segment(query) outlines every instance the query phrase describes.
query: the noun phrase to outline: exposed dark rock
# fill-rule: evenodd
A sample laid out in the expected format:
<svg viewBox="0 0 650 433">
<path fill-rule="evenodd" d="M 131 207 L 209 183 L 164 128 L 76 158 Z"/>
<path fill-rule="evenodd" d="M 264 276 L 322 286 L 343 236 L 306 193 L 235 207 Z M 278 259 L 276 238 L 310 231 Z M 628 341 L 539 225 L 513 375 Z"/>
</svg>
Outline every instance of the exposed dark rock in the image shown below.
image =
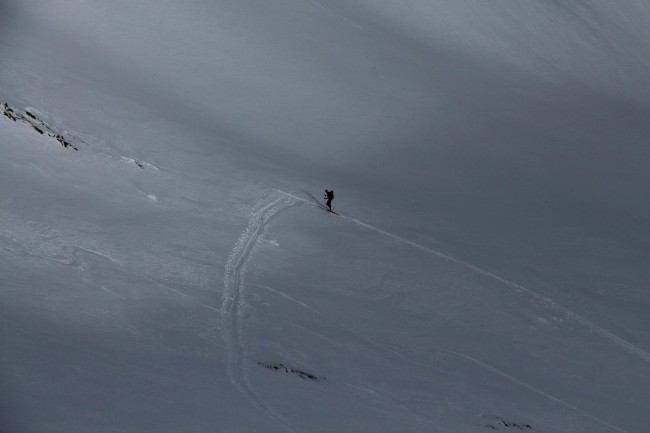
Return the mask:
<svg viewBox="0 0 650 433">
<path fill-rule="evenodd" d="M 11 120 L 16 121 L 17 119 L 15 115 L 13 110 L 9 107 L 7 103 L 4 103 L 3 106 L 3 115 L 7 117 Z"/>
<path fill-rule="evenodd" d="M 484 418 L 488 418 L 494 420 L 492 423 L 485 424 L 484 427 L 494 430 L 506 430 L 504 429 L 513 430 L 532 430 L 533 428 L 530 424 L 526 424 L 508 421 L 501 417 L 496 416 L 490 417 L 484 416 Z"/>
<path fill-rule="evenodd" d="M 6 102 L 2 104 L 3 111 L 3 115 L 11 120 L 15 121 L 19 120 L 31 127 L 40 134 L 55 138 L 63 147 L 78 150 L 78 148 L 72 144 L 69 138 L 67 139 L 61 134 L 56 132 L 56 128 L 52 128 L 45 122 L 37 118 L 35 115 L 28 111 L 24 111 L 24 115 L 18 110 L 10 107 Z M 74 140 L 83 142 L 83 141 L 76 139 Z"/>
<path fill-rule="evenodd" d="M 78 148 L 74 146 L 63 137 L 62 136 L 57 134 L 55 137 L 65 148 L 70 147 L 75 150 L 76 150 L 77 152 Z"/>
<path fill-rule="evenodd" d="M 318 377 L 314 375 L 300 370 L 287 367 L 280 363 L 270 363 L 258 362 L 257 364 L 262 367 L 276 371 L 283 372 L 288 374 L 290 373 L 299 377 L 304 380 L 319 381 L 327 380 L 323 377 Z"/>
</svg>

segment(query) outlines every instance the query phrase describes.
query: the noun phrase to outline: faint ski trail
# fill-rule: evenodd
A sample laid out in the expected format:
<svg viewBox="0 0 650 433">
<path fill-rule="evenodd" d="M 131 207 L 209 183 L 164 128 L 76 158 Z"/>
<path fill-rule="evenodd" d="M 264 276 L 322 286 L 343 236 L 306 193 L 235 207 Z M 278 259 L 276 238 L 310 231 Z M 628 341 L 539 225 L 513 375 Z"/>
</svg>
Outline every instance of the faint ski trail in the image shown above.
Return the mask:
<svg viewBox="0 0 650 433">
<path fill-rule="evenodd" d="M 420 423 L 426 421 L 426 426 L 429 426 L 432 420 L 426 415 L 402 403 L 386 389 L 373 388 L 366 384 L 357 380 L 357 385 L 343 380 L 341 383 L 351 388 L 359 390 L 372 395 L 374 400 L 389 407 L 398 408 L 405 417 L 410 419 L 417 418 Z M 290 326 L 297 328 L 312 334 L 346 351 L 358 353 L 346 345 L 321 333 L 295 323 L 291 323 Z M 386 349 L 382 346 L 351 333 L 358 341 L 374 350 L 385 351 Z M 428 430 L 423 424 L 422 431 Z M 364 355 L 360 355 L 372 358 L 372 355 Z M 409 361 L 414 362 L 413 360 L 403 357 Z"/>
<path fill-rule="evenodd" d="M 429 253 L 448 261 L 466 267 L 479 274 L 498 281 L 520 293 L 523 293 L 529 296 L 535 301 L 559 312 L 579 323 L 588 329 L 598 334 L 613 343 L 623 348 L 630 353 L 649 363 L 650 363 L 650 353 L 649 353 L 576 313 L 560 305 L 550 298 L 540 294 L 532 290 L 477 266 L 445 254 L 441 252 L 376 227 L 355 218 L 340 214 L 340 217 L 368 229 L 382 234 L 393 239 Z M 319 202 L 314 202 L 313 197 L 306 199 L 284 191 L 278 190 L 280 192 L 290 197 L 315 206 L 320 206 Z"/>
<path fill-rule="evenodd" d="M 124 300 L 128 300 L 127 298 L 122 295 L 107 288 L 103 286 L 99 286 L 101 290 L 102 290 L 115 296 Z"/>
<path fill-rule="evenodd" d="M 461 353 L 449 350 L 444 350 L 444 351 L 476 364 L 519 385 L 524 387 L 546 398 L 547 398 L 567 407 L 584 416 L 594 420 L 610 428 L 623 433 L 629 433 L 628 431 L 613 425 L 559 398 L 553 396 L 517 378 L 506 373 L 499 369 L 472 357 Z"/>
<path fill-rule="evenodd" d="M 75 267 L 85 272 L 84 265 L 88 262 L 81 257 L 85 254 L 103 259 L 120 268 L 125 270 L 125 272 L 132 273 L 126 266 L 107 255 L 91 249 L 74 245 L 63 245 L 60 247 L 62 252 L 54 256 L 37 255 L 30 253 L 33 257 L 42 258 L 50 261 L 68 266 Z M 153 283 L 177 295 L 184 297 L 189 297 L 186 293 L 167 285 L 148 276 L 143 274 L 134 273 L 135 275 Z"/>
<path fill-rule="evenodd" d="M 245 351 L 240 323 L 240 318 L 245 305 L 243 296 L 245 268 L 261 238 L 269 221 L 280 212 L 295 204 L 295 200 L 284 195 L 270 202 L 251 214 L 248 225 L 233 248 L 226 263 L 224 277 L 224 288 L 221 311 L 225 321 L 224 328 L 227 351 L 227 372 L 232 384 L 259 409 L 281 424 L 288 430 L 292 432 L 297 432 L 283 416 L 259 398 L 250 385 L 246 375 L 244 363 Z"/>
<path fill-rule="evenodd" d="M 362 26 L 357 24 L 348 18 L 342 16 L 315 0 L 306 0 L 318 7 L 326 11 L 330 14 L 344 21 L 348 24 L 358 29 L 363 30 Z"/>
<path fill-rule="evenodd" d="M 324 317 L 324 315 L 320 312 L 307 304 L 300 301 L 288 295 L 281 291 L 270 288 L 272 287 L 264 286 L 259 286 L 259 287 L 267 290 L 277 294 L 278 295 L 282 297 L 298 304 Z"/>
</svg>

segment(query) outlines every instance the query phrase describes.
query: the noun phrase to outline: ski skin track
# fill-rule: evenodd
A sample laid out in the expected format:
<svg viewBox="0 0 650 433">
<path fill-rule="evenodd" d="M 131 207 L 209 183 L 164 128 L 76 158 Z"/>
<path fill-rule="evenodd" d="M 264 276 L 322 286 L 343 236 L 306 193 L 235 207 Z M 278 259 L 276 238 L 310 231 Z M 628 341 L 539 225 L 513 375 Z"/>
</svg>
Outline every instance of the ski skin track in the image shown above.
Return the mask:
<svg viewBox="0 0 650 433">
<path fill-rule="evenodd" d="M 347 216 L 343 214 L 339 214 L 339 216 L 353 223 L 384 235 L 393 239 L 429 253 L 443 259 L 468 268 L 474 272 L 494 280 L 498 281 L 520 293 L 525 293 L 535 301 L 543 303 L 546 307 L 561 313 L 566 317 L 579 323 L 588 329 L 622 348 L 646 362 L 650 364 L 650 354 L 642 349 L 574 312 L 562 306 L 553 300 L 519 284 L 484 269 L 415 242 L 394 234 L 371 225 L 355 218 Z M 321 207 L 313 198 L 307 199 L 278 189 L 277 191 L 287 196 L 311 205 Z"/>
<path fill-rule="evenodd" d="M 243 297 L 245 267 L 251 258 L 256 247 L 261 239 L 270 220 L 282 211 L 296 204 L 294 200 L 286 196 L 281 196 L 265 205 L 259 210 L 253 213 L 246 228 L 235 245 L 226 263 L 224 278 L 224 288 L 221 311 L 224 322 L 224 330 L 227 352 L 227 373 L 232 384 L 260 410 L 283 426 L 286 430 L 294 433 L 298 432 L 284 417 L 258 397 L 252 388 L 247 377 L 244 364 L 245 350 L 240 320 L 242 310 L 245 305 Z"/>
</svg>

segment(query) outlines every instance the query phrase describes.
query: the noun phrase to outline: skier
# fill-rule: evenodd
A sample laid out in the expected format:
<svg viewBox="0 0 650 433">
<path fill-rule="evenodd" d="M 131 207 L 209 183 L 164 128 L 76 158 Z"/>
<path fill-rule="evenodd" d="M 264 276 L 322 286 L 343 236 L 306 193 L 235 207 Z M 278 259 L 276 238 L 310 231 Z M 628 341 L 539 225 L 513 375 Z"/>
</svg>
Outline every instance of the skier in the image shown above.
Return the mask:
<svg viewBox="0 0 650 433">
<path fill-rule="evenodd" d="M 329 209 L 327 209 L 331 212 L 333 211 L 331 203 L 334 198 L 334 191 L 328 191 L 326 188 L 325 190 L 325 194 L 324 199 L 327 200 L 326 205 L 327 205 Z"/>
</svg>

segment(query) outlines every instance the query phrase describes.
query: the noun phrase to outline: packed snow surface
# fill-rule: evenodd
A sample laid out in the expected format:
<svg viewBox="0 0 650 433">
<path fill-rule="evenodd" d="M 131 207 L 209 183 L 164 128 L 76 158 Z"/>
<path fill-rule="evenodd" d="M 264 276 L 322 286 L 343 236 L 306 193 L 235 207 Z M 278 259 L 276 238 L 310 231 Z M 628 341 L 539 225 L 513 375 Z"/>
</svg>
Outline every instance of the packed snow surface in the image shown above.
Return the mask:
<svg viewBox="0 0 650 433">
<path fill-rule="evenodd" d="M 648 432 L 650 419 L 650 5 L 647 1 L 457 0 L 3 0 L 0 9 L 0 432 L 448 432 L 525 431 L 547 433 Z M 334 189 L 336 215 L 323 210 L 323 189 Z"/>
</svg>

